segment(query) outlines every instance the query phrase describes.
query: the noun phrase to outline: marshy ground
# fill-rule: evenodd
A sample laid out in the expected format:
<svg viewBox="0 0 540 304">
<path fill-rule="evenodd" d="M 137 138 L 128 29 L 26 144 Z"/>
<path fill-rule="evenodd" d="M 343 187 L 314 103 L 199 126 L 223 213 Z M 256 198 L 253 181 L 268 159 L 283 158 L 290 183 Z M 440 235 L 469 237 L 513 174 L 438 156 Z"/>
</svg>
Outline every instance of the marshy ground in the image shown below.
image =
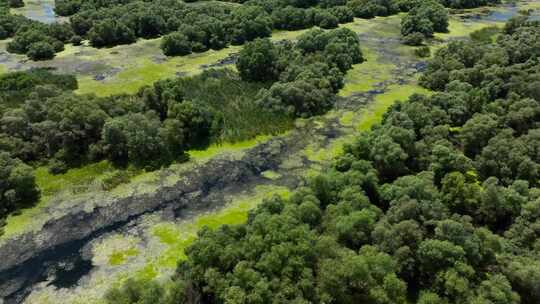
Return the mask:
<svg viewBox="0 0 540 304">
<path fill-rule="evenodd" d="M 368 20 L 356 19 L 353 23 L 342 25 L 358 32 L 366 62 L 355 66 L 348 74 L 335 109 L 323 116 L 297 121 L 293 129 L 279 136 L 263 136 L 250 141 L 211 147 L 203 151 L 190 151 L 191 161 L 158 171 L 145 173 L 135 172 L 131 182 L 105 192 L 99 187 L 100 181 L 117 170 L 105 162 L 71 170 L 62 175 L 50 176 L 45 169 L 38 171 L 38 180 L 45 195 L 37 206 L 9 218 L 4 234 L 0 238 L 0 244 L 33 231 L 39 232 L 46 223 L 70 214 L 76 209 L 90 210 L 114 202 L 116 197 L 155 192 L 168 183 L 172 185 L 189 172 L 195 171 L 216 158 L 225 161 L 243 159 L 251 151 L 261 145 L 279 145 L 279 152 L 275 156 L 276 166 L 243 183 L 212 188 L 205 197 L 207 204 L 185 210 L 179 213 L 164 209 L 140 215 L 113 230 L 99 234 L 69 254 L 48 262 L 47 269 L 38 283 L 28 284 L 7 303 L 17 303 L 25 296 L 24 303 L 103 303 L 101 299 L 113 280 L 116 285 L 133 276 L 166 280 L 174 272 L 177 260 L 203 226 L 214 228 L 222 224 L 235 224 L 244 222 L 248 211 L 261 202 L 263 198 L 273 195 L 288 195 L 289 190 L 303 183 L 304 178 L 323 170 L 358 130 L 366 130 L 380 120 L 385 110 L 397 100 L 404 100 L 413 93 L 429 93 L 417 85 L 418 72 L 425 68 L 425 62 L 414 55 L 414 48 L 403 46 L 399 40 L 400 15 Z M 195 74 L 215 64 L 228 65 L 222 61 L 239 51 L 239 46 L 184 57 L 166 58 L 159 49 L 159 39 L 138 41 L 137 44 L 106 49 L 97 49 L 86 46 L 75 47 L 69 46 L 53 60 L 37 63 L 26 62 L 19 56 L 0 52 L 0 72 L 38 66 L 55 67 L 59 72 L 76 74 L 80 82 L 79 92 L 104 95 L 135 92 L 138 88 L 163 78 Z M 477 17 L 475 11 L 470 19 L 460 15 L 452 16 L 449 33 L 437 35 L 432 50 L 449 40 L 466 37 L 469 33 L 487 26 L 499 25 L 518 11 L 508 6 Z M 274 33 L 273 40 L 294 39 L 303 31 Z M 537 2 L 523 4 L 534 9 L 539 6 Z"/>
</svg>

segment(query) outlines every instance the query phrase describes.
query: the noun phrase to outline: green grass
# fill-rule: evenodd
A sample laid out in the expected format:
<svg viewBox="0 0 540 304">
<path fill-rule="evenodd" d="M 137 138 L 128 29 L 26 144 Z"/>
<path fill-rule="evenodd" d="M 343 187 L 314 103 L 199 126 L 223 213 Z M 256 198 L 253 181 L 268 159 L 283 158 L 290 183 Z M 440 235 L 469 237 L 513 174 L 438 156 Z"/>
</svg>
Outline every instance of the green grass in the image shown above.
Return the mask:
<svg viewBox="0 0 540 304">
<path fill-rule="evenodd" d="M 19 213 L 9 216 L 4 227 L 4 233 L 0 237 L 0 241 L 14 236 L 29 230 L 39 228 L 39 225 L 43 223 L 49 215 L 43 211 L 53 202 L 53 198 L 57 198 L 61 196 L 63 203 L 69 204 L 69 198 L 83 193 L 94 192 L 103 190 L 103 181 L 114 174 L 128 174 L 129 179 L 143 172 L 142 171 L 131 169 L 126 170 L 115 168 L 112 164 L 107 161 L 101 161 L 96 163 L 88 164 L 79 168 L 73 168 L 62 174 L 55 175 L 48 172 L 48 167 L 38 167 L 35 171 L 36 182 L 41 192 L 41 197 L 37 204 L 30 208 L 24 209 Z"/>
<path fill-rule="evenodd" d="M 95 50 L 97 54 L 88 59 L 95 60 L 100 60 L 112 67 L 120 68 L 121 71 L 109 78 L 101 81 L 95 80 L 92 75 L 79 77 L 79 89 L 76 93 L 94 93 L 99 96 L 107 96 L 115 94 L 125 93 L 130 94 L 135 93 L 143 86 L 151 84 L 156 81 L 162 79 L 176 77 L 177 73 L 184 75 L 194 75 L 202 72 L 202 65 L 212 64 L 240 50 L 240 46 L 233 46 L 217 51 L 212 50 L 202 53 L 198 53 L 180 57 L 168 57 L 162 62 L 153 61 L 153 56 L 162 54 L 159 48 L 160 38 L 151 40 L 143 40 L 136 43 L 135 50 L 120 46 L 108 50 L 108 53 L 103 49 Z"/>
<path fill-rule="evenodd" d="M 121 251 L 114 251 L 109 257 L 109 264 L 112 266 L 117 266 L 121 265 L 125 263 L 129 257 L 135 256 L 139 254 L 139 251 L 135 248 L 129 248 L 129 249 Z"/>
<path fill-rule="evenodd" d="M 392 79 L 392 72 L 396 67 L 395 65 L 379 60 L 379 55 L 373 50 L 369 48 L 361 48 L 365 59 L 365 62 L 353 66 L 352 70 L 348 71 L 345 77 L 345 86 L 340 90 L 339 95 L 344 97 L 354 95 L 352 94 L 366 92 L 374 89 L 376 85 L 388 80 Z"/>
<path fill-rule="evenodd" d="M 49 197 L 54 195 L 63 190 L 73 187 L 78 187 L 91 186 L 92 182 L 96 181 L 97 177 L 116 171 L 116 170 L 110 162 L 105 161 L 89 164 L 79 168 L 70 169 L 66 173 L 60 174 L 51 174 L 48 170 L 49 168 L 44 166 L 39 167 L 35 170 L 36 182 L 44 197 Z"/>
<path fill-rule="evenodd" d="M 178 260 L 186 259 L 185 250 L 196 238 L 198 231 L 205 227 L 212 229 L 216 229 L 222 225 L 234 225 L 244 223 L 247 219 L 248 211 L 254 208 L 263 201 L 264 198 L 268 198 L 274 195 L 280 195 L 286 197 L 289 195 L 289 189 L 284 187 L 274 186 L 257 186 L 252 195 L 246 195 L 235 200 L 222 209 L 206 214 L 201 215 L 192 220 L 180 224 L 166 223 L 160 223 L 151 228 L 151 233 L 163 244 L 168 246 L 157 259 L 151 262 L 134 275 L 139 278 L 151 276 L 152 272 L 156 276 L 160 268 L 175 268 Z"/>
<path fill-rule="evenodd" d="M 486 27 L 492 26 L 498 23 L 490 22 L 474 22 L 466 23 L 454 17 L 455 18 L 450 18 L 449 22 L 448 33 L 435 33 L 435 38 L 447 40 L 454 38 L 467 37 L 472 33 Z"/>
<path fill-rule="evenodd" d="M 360 111 L 361 119 L 358 121 L 357 130 L 362 131 L 368 130 L 375 124 L 380 122 L 384 114 L 391 105 L 397 100 L 404 101 L 411 95 L 415 93 L 429 94 L 429 91 L 417 85 L 392 85 L 388 87 L 386 92 L 375 97 L 373 102 L 367 108 Z"/>
<path fill-rule="evenodd" d="M 207 71 L 199 75 L 176 80 L 176 85 L 184 94 L 185 100 L 191 100 L 203 107 L 211 109 L 221 123 L 221 133 L 213 138 L 213 142 L 234 142 L 248 140 L 262 134 L 276 134 L 284 132 L 292 127 L 293 119 L 280 113 L 273 112 L 255 102 L 257 95 L 262 88 L 268 87 L 269 83 L 256 83 L 243 81 L 235 70 L 227 69 L 216 69 Z"/>
<path fill-rule="evenodd" d="M 497 36 L 501 33 L 501 29 L 499 27 L 495 26 L 489 26 L 476 31 L 470 34 L 471 39 L 478 42 L 491 43 L 496 41 Z"/>
<path fill-rule="evenodd" d="M 271 170 L 268 170 L 261 173 L 261 175 L 265 178 L 271 180 L 276 180 L 281 178 L 282 176 L 282 175 L 276 172 Z"/>
</svg>

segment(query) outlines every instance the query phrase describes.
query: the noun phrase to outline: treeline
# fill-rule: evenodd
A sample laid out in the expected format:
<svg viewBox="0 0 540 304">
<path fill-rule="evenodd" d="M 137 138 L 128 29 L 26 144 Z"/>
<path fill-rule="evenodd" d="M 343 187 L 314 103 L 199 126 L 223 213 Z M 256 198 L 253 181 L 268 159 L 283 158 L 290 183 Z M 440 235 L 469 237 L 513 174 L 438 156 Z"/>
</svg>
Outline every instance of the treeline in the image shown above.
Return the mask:
<svg viewBox="0 0 540 304">
<path fill-rule="evenodd" d="M 422 80 L 423 85 L 436 91 L 432 96 L 412 95 L 407 102 L 397 102 L 385 114 L 381 124 L 359 134 L 327 171 L 296 190 L 290 198 L 273 197 L 249 214 L 247 224 L 232 226 L 225 225 L 216 230 L 203 229 L 194 244 L 186 250 L 187 259 L 180 263 L 173 281 L 164 286 L 153 282 L 131 281 L 107 294 L 109 303 L 394 303 L 442 304 L 461 303 L 486 304 L 490 303 L 531 304 L 540 303 L 540 229 L 540 195 L 538 180 L 540 161 L 538 143 L 540 112 L 539 51 L 540 23 L 516 18 L 508 24 L 496 43 L 454 42 L 437 52 Z"/>
<path fill-rule="evenodd" d="M 9 9 L 2 9 L 0 6 L 0 39 L 13 38 L 7 45 L 7 51 L 12 53 L 25 54 L 30 58 L 34 60 L 42 60 L 54 58 L 55 53 L 62 51 L 65 43 L 71 42 L 74 37 L 74 33 L 70 25 L 57 23 L 47 24 L 31 20 L 23 16 L 10 14 Z"/>
<path fill-rule="evenodd" d="M 482 6 L 500 4 L 502 0 L 482 0 L 478 1 L 474 0 L 466 1 L 444 0 L 405 0 L 400 3 L 408 13 L 402 18 L 401 25 L 401 33 L 403 37 L 403 43 L 410 45 L 418 46 L 423 43 L 424 39 L 433 37 L 433 33 L 440 32 L 444 33 L 448 31 L 449 19 L 448 11 L 445 7 L 462 9 L 467 8 L 473 8 Z"/>
<path fill-rule="evenodd" d="M 24 6 L 25 5 L 23 0 L 0 0 L 0 8 L 4 7 L 5 8 L 19 8 Z"/>
<path fill-rule="evenodd" d="M 501 0 L 442 1 L 434 0 L 427 1 L 413 0 L 279 0 L 271 1 L 255 0 L 243 1 L 241 6 L 233 6 L 210 4 L 189 5 L 177 0 L 136 1 L 130 0 L 100 1 L 58 0 L 56 4 L 56 12 L 61 15 L 70 16 L 70 23 L 46 25 L 23 17 L 10 15 L 7 9 L 0 14 L 0 39 L 15 37 L 8 45 L 8 51 L 15 53 L 26 54 L 33 60 L 42 60 L 54 58 L 55 53 L 62 51 L 66 43 L 80 44 L 83 39 L 88 39 L 93 46 L 102 47 L 133 43 L 139 38 L 152 38 L 166 35 L 161 46 L 166 55 L 184 55 L 194 52 L 203 52 L 210 49 L 221 49 L 230 44 L 240 44 L 262 37 L 269 37 L 273 29 L 294 30 L 309 28 L 315 26 L 328 29 L 335 28 L 341 23 L 352 22 L 354 17 L 367 18 L 378 16 L 386 16 L 403 11 L 412 11 L 403 21 L 403 33 L 409 41 L 417 41 L 423 37 L 419 35 L 430 36 L 433 32 L 446 30 L 444 18 L 446 11 L 443 6 L 458 7 L 474 7 L 487 4 L 497 3 Z"/>
</svg>

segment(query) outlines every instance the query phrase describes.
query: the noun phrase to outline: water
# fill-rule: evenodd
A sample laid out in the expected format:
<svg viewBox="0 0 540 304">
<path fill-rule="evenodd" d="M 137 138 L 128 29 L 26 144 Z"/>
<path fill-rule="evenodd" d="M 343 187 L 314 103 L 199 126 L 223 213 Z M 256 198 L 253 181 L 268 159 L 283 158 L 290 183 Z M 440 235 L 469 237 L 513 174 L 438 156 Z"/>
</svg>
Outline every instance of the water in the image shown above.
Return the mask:
<svg viewBox="0 0 540 304">
<path fill-rule="evenodd" d="M 25 6 L 21 8 L 13 9 L 13 12 L 23 15 L 30 19 L 49 24 L 59 21 L 59 20 L 54 11 L 54 0 L 25 0 Z"/>
</svg>

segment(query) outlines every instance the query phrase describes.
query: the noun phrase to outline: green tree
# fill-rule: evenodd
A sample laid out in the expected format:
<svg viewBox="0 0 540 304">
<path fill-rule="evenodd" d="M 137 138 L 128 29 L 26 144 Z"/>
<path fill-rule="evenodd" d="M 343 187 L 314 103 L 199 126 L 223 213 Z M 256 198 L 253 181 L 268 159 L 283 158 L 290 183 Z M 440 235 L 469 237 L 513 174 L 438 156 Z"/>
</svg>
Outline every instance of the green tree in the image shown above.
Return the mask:
<svg viewBox="0 0 540 304">
<path fill-rule="evenodd" d="M 176 32 L 165 36 L 163 38 L 160 46 L 163 51 L 165 55 L 170 56 L 181 55 L 181 56 L 190 54 L 192 51 L 191 44 L 187 37 L 184 34 Z"/>
<path fill-rule="evenodd" d="M 40 193 L 39 189 L 37 187 L 34 174 L 32 168 L 15 158 L 11 158 L 9 154 L 5 152 L 0 152 L 0 219 L 2 219 L 10 213 L 19 209 L 30 206 L 38 200 Z"/>
<path fill-rule="evenodd" d="M 257 39 L 252 42 L 247 43 L 241 51 L 236 64 L 238 70 L 242 78 L 247 81 L 268 81 L 275 80 L 278 75 L 276 69 L 277 54 L 274 44 L 268 39 Z"/>
</svg>

